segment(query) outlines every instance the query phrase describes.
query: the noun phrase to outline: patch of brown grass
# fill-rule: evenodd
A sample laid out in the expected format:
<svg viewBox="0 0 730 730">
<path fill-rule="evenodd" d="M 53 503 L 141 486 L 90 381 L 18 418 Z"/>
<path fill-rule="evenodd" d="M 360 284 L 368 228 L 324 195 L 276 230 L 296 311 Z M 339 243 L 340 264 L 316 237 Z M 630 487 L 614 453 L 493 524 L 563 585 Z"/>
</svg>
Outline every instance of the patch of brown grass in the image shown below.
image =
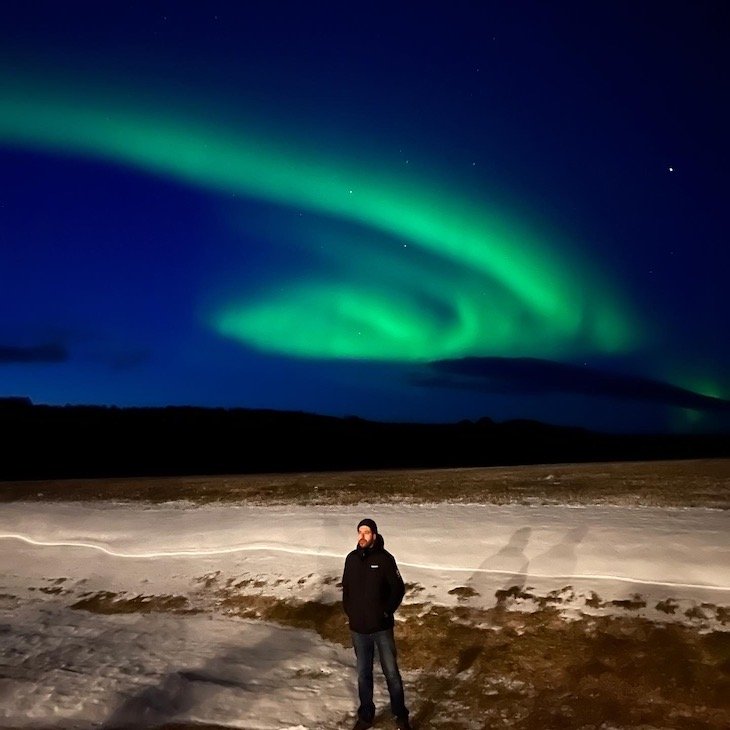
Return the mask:
<svg viewBox="0 0 730 730">
<path fill-rule="evenodd" d="M 71 608 L 101 614 L 149 613 L 156 612 L 177 612 L 188 613 L 196 611 L 189 607 L 189 602 L 186 597 L 178 595 L 139 595 L 127 597 L 123 594 L 105 591 L 100 591 L 92 594 L 84 594 L 80 600 L 70 606 Z"/>
<path fill-rule="evenodd" d="M 404 667 L 418 670 L 415 691 L 421 701 L 415 710 L 421 726 L 454 729 L 468 726 L 453 709 L 460 708 L 464 719 L 479 719 L 485 729 L 500 725 L 523 729 L 599 727 L 603 725 L 724 728 L 730 726 L 730 634 L 717 632 L 705 635 L 677 625 L 661 626 L 636 618 L 587 617 L 576 621 L 567 621 L 550 608 L 527 614 L 495 609 L 477 612 L 464 608 L 433 608 L 419 618 L 413 609 L 405 609 L 406 621 L 397 628 Z"/>
<path fill-rule="evenodd" d="M 703 459 L 680 461 L 628 462 L 501 467 L 288 474 L 244 475 L 5 482 L 0 482 L 0 501 L 79 501 L 116 500 L 162 502 L 173 500 L 189 500 L 196 503 L 229 502 L 256 504 L 346 505 L 362 502 L 434 502 L 455 501 L 498 504 L 546 502 L 580 504 L 602 503 L 665 506 L 696 506 L 730 509 L 730 459 Z"/>
</svg>

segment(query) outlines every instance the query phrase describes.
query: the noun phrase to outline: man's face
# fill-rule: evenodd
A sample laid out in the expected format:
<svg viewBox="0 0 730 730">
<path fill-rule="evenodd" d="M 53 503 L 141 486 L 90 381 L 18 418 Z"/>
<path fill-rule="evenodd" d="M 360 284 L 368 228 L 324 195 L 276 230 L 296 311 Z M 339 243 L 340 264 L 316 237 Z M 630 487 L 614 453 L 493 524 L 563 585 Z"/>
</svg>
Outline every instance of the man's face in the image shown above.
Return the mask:
<svg viewBox="0 0 730 730">
<path fill-rule="evenodd" d="M 375 539 L 375 535 L 369 527 L 365 525 L 358 528 L 358 546 L 362 549 L 368 548 L 373 544 Z"/>
</svg>

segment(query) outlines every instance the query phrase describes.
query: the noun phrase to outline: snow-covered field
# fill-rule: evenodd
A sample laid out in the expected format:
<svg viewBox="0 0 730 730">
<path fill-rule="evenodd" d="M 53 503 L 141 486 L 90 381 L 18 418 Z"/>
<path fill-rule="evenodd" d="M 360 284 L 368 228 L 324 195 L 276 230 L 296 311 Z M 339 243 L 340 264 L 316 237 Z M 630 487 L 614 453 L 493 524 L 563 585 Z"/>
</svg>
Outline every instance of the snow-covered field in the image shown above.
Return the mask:
<svg viewBox="0 0 730 730">
<path fill-rule="evenodd" d="M 0 505 L 0 724 L 6 727 L 136 727 L 188 722 L 261 729 L 348 727 L 356 704 L 353 652 L 310 631 L 243 618 L 229 610 L 232 595 L 331 604 L 339 601 L 339 581 L 344 555 L 354 546 L 356 521 L 365 516 L 374 517 L 409 586 L 404 605 L 492 609 L 501 595 L 508 610 L 534 612 L 546 598 L 569 619 L 581 614 L 642 616 L 653 621 L 684 624 L 703 632 L 726 632 L 730 589 L 730 511 L 692 508 L 605 506 L 414 504 L 304 507 L 86 502 L 82 503 L 17 502 Z M 412 705 L 416 705 L 413 670 L 404 673 Z M 380 708 L 387 705 L 382 683 L 377 687 Z"/>
</svg>

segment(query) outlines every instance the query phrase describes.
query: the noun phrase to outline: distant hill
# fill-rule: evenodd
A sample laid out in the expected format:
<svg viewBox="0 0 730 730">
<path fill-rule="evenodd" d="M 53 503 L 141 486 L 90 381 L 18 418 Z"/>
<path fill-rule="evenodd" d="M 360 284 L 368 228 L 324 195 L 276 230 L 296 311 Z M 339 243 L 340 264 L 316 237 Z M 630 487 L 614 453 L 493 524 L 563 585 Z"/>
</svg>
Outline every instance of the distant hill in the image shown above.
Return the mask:
<svg viewBox="0 0 730 730">
<path fill-rule="evenodd" d="M 730 435 L 614 435 L 523 420 L 497 423 L 487 418 L 450 424 L 392 423 L 369 421 L 354 417 L 338 418 L 305 413 L 267 410 L 182 407 L 126 408 L 95 406 L 36 406 L 28 398 L 1 398 L 0 403 L 0 427 L 3 432 L 0 480 L 82 477 L 244 473 L 262 472 L 454 467 L 600 461 L 730 457 Z"/>
</svg>

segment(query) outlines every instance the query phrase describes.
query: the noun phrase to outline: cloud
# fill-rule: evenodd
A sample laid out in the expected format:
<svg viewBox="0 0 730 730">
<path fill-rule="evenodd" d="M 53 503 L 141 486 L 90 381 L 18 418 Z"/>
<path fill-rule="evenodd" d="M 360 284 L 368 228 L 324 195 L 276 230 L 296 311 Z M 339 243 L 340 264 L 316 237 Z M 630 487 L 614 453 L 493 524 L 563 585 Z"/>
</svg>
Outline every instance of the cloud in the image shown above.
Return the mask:
<svg viewBox="0 0 730 730">
<path fill-rule="evenodd" d="M 0 345 L 0 364 L 54 363 L 64 362 L 68 360 L 68 352 L 64 346 L 57 344 L 44 344 L 33 346 L 16 346 Z"/>
<path fill-rule="evenodd" d="M 21 337 L 26 341 L 46 341 L 45 343 L 32 345 L 0 344 L 0 365 L 6 364 L 63 363 L 72 359 L 78 362 L 86 362 L 116 371 L 129 370 L 145 365 L 151 361 L 152 354 L 149 348 L 129 342 L 119 341 L 103 333 L 64 328 L 54 327 L 43 327 L 43 335 L 22 333 Z"/>
<path fill-rule="evenodd" d="M 412 377 L 414 384 L 424 387 L 436 387 L 475 390 L 488 393 L 533 394 L 538 395 L 556 393 L 574 394 L 652 402 L 669 406 L 712 412 L 730 412 L 730 401 L 703 395 L 668 383 L 643 377 L 613 373 L 588 367 L 535 358 L 468 357 L 460 359 L 440 360 L 429 363 L 427 370 Z"/>
</svg>

